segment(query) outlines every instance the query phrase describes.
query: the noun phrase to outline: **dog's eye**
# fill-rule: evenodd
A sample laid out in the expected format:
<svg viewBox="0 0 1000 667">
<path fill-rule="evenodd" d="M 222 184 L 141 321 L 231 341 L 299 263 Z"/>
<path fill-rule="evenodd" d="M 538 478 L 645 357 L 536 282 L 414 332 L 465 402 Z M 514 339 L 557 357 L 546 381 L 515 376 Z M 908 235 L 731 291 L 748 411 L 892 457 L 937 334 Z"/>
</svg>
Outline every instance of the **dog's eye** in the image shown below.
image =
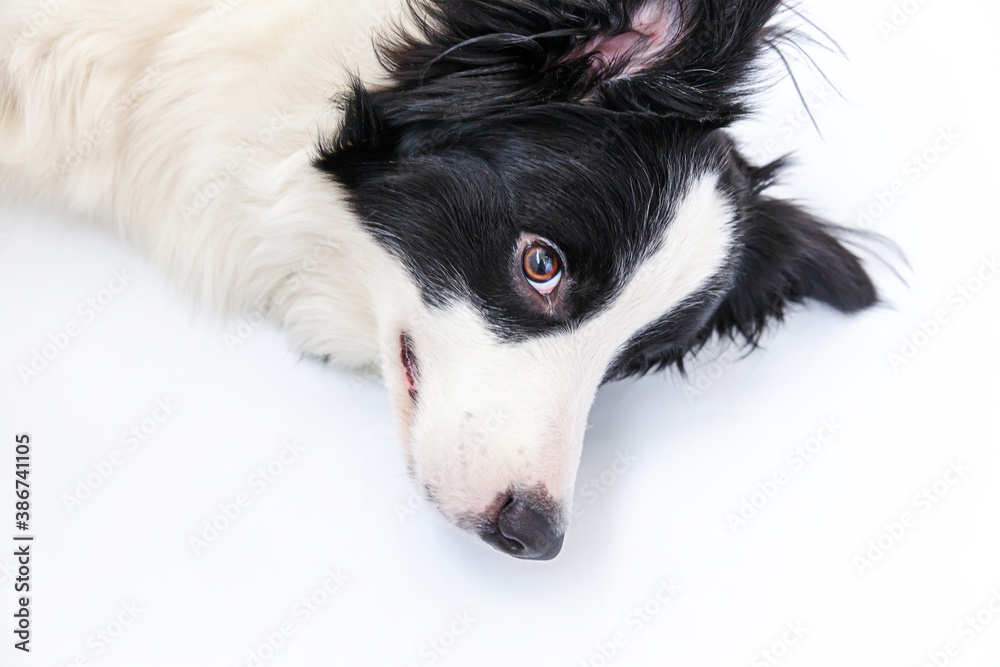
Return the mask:
<svg viewBox="0 0 1000 667">
<path fill-rule="evenodd" d="M 555 291 L 562 278 L 562 263 L 558 252 L 550 246 L 540 242 L 534 242 L 526 249 L 523 256 L 523 270 L 525 277 L 534 289 L 543 295 L 548 295 Z"/>
</svg>

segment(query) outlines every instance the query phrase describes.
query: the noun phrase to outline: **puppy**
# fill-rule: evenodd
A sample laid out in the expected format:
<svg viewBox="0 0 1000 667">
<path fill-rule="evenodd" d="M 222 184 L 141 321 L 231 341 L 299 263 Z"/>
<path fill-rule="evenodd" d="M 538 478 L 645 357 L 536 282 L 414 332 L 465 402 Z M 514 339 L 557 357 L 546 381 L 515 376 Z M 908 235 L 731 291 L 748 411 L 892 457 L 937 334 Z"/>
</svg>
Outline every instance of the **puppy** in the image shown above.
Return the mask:
<svg viewBox="0 0 1000 667">
<path fill-rule="evenodd" d="M 774 23 L 780 0 L 101 0 L 6 0 L 0 22 L 0 185 L 8 196 L 54 200 L 130 239 L 196 298 L 230 312 L 257 311 L 284 326 L 301 350 L 344 366 L 379 368 L 389 389 L 407 466 L 416 484 L 449 520 L 516 558 L 552 559 L 562 546 L 589 409 L 602 383 L 676 365 L 715 335 L 756 342 L 767 323 L 781 318 L 788 305 L 811 299 L 851 314 L 874 305 L 877 293 L 859 260 L 840 243 L 832 227 L 766 191 L 781 165 L 753 166 L 743 159 L 724 129 L 746 113 L 759 56 L 783 37 Z"/>
</svg>

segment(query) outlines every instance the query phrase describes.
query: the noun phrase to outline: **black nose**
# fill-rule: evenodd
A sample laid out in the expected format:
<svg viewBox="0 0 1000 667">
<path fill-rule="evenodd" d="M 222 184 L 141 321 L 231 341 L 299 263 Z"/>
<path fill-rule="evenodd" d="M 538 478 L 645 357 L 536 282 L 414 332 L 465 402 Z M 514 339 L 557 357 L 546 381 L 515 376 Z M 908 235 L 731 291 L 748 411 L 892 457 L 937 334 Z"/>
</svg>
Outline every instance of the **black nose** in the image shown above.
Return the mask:
<svg viewBox="0 0 1000 667">
<path fill-rule="evenodd" d="M 561 550 L 564 539 L 564 532 L 556 528 L 558 521 L 557 512 L 540 509 L 528 501 L 515 496 L 501 509 L 496 526 L 482 533 L 483 539 L 499 550 L 521 559 L 540 560 L 550 560 L 556 557 Z"/>
</svg>

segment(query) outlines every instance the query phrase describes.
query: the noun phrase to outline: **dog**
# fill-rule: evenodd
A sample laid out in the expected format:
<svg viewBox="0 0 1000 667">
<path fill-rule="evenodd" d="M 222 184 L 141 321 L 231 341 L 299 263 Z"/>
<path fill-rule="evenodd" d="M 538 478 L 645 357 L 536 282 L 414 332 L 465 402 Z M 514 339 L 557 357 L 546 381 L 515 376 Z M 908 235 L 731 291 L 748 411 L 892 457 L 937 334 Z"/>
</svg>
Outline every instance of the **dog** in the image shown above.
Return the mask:
<svg viewBox="0 0 1000 667">
<path fill-rule="evenodd" d="M 6 0 L 0 19 L 0 186 L 7 197 L 59 202 L 74 215 L 107 226 L 135 244 L 194 298 L 228 313 L 259 312 L 286 329 L 301 351 L 340 366 L 378 369 L 390 394 L 406 465 L 417 487 L 450 521 L 507 554 L 524 559 L 551 560 L 562 548 L 588 414 L 601 384 L 675 366 L 716 336 L 755 345 L 767 324 L 782 319 L 789 305 L 812 300 L 852 314 L 875 305 L 878 294 L 860 259 L 845 245 L 842 231 L 791 202 L 767 194 L 783 163 L 757 166 L 745 160 L 726 128 L 747 114 L 764 54 L 781 44 L 780 0 L 144 0 Z"/>
</svg>

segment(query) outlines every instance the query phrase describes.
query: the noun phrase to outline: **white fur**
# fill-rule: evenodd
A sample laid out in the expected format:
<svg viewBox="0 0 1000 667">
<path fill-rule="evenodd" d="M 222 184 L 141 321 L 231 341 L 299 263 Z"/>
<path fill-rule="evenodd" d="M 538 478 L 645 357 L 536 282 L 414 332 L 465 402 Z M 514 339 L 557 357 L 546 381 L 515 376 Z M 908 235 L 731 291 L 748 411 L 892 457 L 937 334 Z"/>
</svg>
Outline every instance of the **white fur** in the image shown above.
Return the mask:
<svg viewBox="0 0 1000 667">
<path fill-rule="evenodd" d="M 371 44 L 374 31 L 399 14 L 399 0 L 4 0 L 0 15 L 0 186 L 10 197 L 34 196 L 63 203 L 71 211 L 109 226 L 133 242 L 197 298 L 230 311 L 261 310 L 288 329 L 301 349 L 349 366 L 377 365 L 385 372 L 407 457 L 418 481 L 429 484 L 445 514 L 455 520 L 481 512 L 510 486 L 543 487 L 565 507 L 571 495 L 588 413 L 606 367 L 632 335 L 680 304 L 718 270 L 732 241 L 731 214 L 710 178 L 694 184 L 666 236 L 610 308 L 574 331 L 517 344 L 501 343 L 469 305 L 428 310 L 402 266 L 369 237 L 344 205 L 342 191 L 310 165 L 319 135 L 335 131 L 341 118 L 331 100 L 357 71 L 369 84 L 380 78 Z M 414 414 L 399 361 L 399 335 L 410 331 L 420 358 L 420 400 Z"/>
<path fill-rule="evenodd" d="M 309 165 L 319 134 L 335 130 L 341 118 L 330 98 L 342 90 L 353 71 L 376 77 L 371 31 L 396 12 L 394 2 L 327 0 L 145 0 L 136 3 L 125 0 L 4 0 L 0 27 L 0 182 L 7 191 L 61 201 L 74 212 L 110 225 L 139 246 L 199 299 L 229 310 L 263 309 L 286 326 L 304 349 L 355 366 L 374 362 L 378 353 L 372 290 L 378 290 L 394 263 L 358 229 L 337 188 Z"/>
<path fill-rule="evenodd" d="M 429 312 L 417 328 L 409 329 L 421 362 L 421 396 L 408 440 L 413 446 L 412 461 L 418 478 L 432 485 L 438 505 L 455 521 L 465 512 L 482 513 L 513 484 L 527 490 L 542 487 L 568 511 L 583 445 L 587 417 L 606 370 L 632 336 L 670 312 L 716 275 L 726 260 L 733 238 L 735 213 L 717 191 L 715 177 L 705 177 L 692 184 L 654 254 L 645 258 L 620 295 L 602 312 L 573 331 L 515 343 L 503 342 L 490 332 L 478 312 L 466 304 L 452 306 L 440 312 Z M 394 388 L 398 400 L 403 401 L 405 388 L 400 381 Z"/>
</svg>

